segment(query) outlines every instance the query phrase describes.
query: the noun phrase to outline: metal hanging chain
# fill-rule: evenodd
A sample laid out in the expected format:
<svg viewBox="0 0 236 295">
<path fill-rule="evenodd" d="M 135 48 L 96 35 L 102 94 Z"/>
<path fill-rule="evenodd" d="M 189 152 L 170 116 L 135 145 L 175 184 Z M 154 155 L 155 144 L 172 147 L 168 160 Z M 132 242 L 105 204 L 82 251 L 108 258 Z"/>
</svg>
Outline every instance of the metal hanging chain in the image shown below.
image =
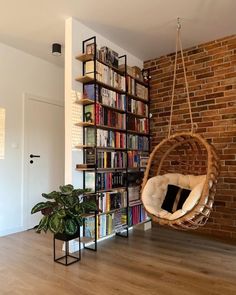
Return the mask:
<svg viewBox="0 0 236 295">
<path fill-rule="evenodd" d="M 188 84 L 187 80 L 185 64 L 184 60 L 182 44 L 180 34 L 181 27 L 180 20 L 181 19 L 177 18 L 177 26 L 176 45 L 175 59 L 174 68 L 174 73 L 172 90 L 171 103 L 171 107 L 170 120 L 169 124 L 168 139 L 170 136 L 172 123 L 173 107 L 174 96 L 175 92 L 176 76 L 177 61 L 178 51 L 178 47 L 180 48 L 181 56 L 183 67 L 185 81 L 187 97 L 188 104 L 190 117 L 191 123 L 191 132 L 192 134 L 194 129 L 193 122 L 191 107 L 191 104 L 189 94 Z"/>
</svg>

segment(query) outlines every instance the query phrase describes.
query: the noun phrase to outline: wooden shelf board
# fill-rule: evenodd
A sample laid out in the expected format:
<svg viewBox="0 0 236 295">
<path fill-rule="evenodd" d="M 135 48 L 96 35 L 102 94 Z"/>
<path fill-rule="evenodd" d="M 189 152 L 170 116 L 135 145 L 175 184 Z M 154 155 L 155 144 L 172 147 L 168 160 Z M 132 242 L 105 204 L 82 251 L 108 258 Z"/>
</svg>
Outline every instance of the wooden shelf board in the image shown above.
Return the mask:
<svg viewBox="0 0 236 295">
<path fill-rule="evenodd" d="M 76 100 L 75 102 L 76 104 L 85 105 L 94 104 L 94 100 L 93 100 L 89 98 L 83 98 L 79 100 Z"/>
<path fill-rule="evenodd" d="M 126 187 L 117 187 L 119 188 L 115 188 L 100 190 L 98 190 L 97 193 L 107 192 L 112 191 L 119 191 L 126 190 Z"/>
<path fill-rule="evenodd" d="M 126 111 L 125 110 L 114 107 L 101 103 L 99 103 L 101 106 L 114 110 L 121 113 L 125 113 Z"/>
<path fill-rule="evenodd" d="M 89 145 L 77 145 L 74 147 L 78 149 L 89 148 L 95 148 L 95 146 Z"/>
<path fill-rule="evenodd" d="M 77 126 L 82 127 L 93 127 L 94 125 L 94 123 L 86 122 L 79 122 L 74 124 Z"/>
<path fill-rule="evenodd" d="M 149 118 L 145 115 L 138 114 L 130 112 L 127 111 L 127 115 L 136 116 L 134 117 L 143 118 L 147 118 L 147 119 Z"/>
<path fill-rule="evenodd" d="M 127 96 L 133 99 L 141 101 L 147 103 L 149 102 L 148 99 L 145 99 L 134 95 L 129 93 L 127 93 Z"/>
<path fill-rule="evenodd" d="M 127 133 L 135 134 L 148 137 L 151 136 L 149 134 L 142 132 L 135 131 L 131 130 L 127 130 Z"/>
<path fill-rule="evenodd" d="M 94 78 L 93 78 L 89 76 L 86 75 L 82 76 L 78 77 L 77 76 L 76 81 L 83 83 L 89 83 L 94 81 Z"/>
<path fill-rule="evenodd" d="M 94 59 L 94 55 L 93 54 L 89 54 L 83 53 L 84 54 L 80 54 L 75 57 L 76 59 L 82 62 L 84 62 L 89 61 Z"/>
</svg>

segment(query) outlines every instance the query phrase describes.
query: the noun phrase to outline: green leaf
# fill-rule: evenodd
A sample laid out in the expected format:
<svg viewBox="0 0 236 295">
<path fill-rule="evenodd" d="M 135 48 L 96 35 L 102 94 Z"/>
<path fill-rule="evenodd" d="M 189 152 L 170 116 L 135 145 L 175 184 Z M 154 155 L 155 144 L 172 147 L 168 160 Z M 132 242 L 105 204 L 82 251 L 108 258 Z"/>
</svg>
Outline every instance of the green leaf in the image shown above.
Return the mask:
<svg viewBox="0 0 236 295">
<path fill-rule="evenodd" d="M 74 188 L 73 185 L 69 184 L 68 185 L 60 186 L 59 188 L 62 193 L 66 195 L 71 194 Z"/>
<path fill-rule="evenodd" d="M 80 204 L 77 204 L 74 208 L 75 212 L 78 214 L 84 213 L 83 212 L 83 207 L 82 209 Z"/>
<path fill-rule="evenodd" d="M 58 233 L 61 227 L 62 221 L 63 220 L 56 215 L 58 214 L 55 214 L 51 216 L 49 222 L 49 229 L 54 233 Z"/>
<path fill-rule="evenodd" d="M 67 209 L 67 213 L 66 211 L 67 215 L 71 215 L 69 216 L 74 217 L 78 216 L 77 212 L 74 211 L 70 209 Z"/>
<path fill-rule="evenodd" d="M 60 209 L 60 210 L 56 212 L 56 215 L 60 218 L 64 218 L 66 216 L 66 212 L 65 209 Z"/>
<path fill-rule="evenodd" d="M 69 208 L 73 208 L 79 201 L 78 201 L 77 197 L 74 197 L 66 195 L 62 195 L 62 200 L 65 206 Z"/>
<path fill-rule="evenodd" d="M 42 194 L 43 197 L 47 199 L 55 199 L 59 196 L 57 195 L 61 195 L 59 194 L 61 193 L 54 191 L 50 192 L 49 194 L 43 193 Z"/>
<path fill-rule="evenodd" d="M 69 235 L 71 235 L 75 234 L 78 230 L 78 226 L 76 222 L 72 219 L 68 219 L 67 221 L 66 219 L 65 226 L 65 233 Z"/>
<path fill-rule="evenodd" d="M 76 216 L 75 219 L 77 223 L 81 226 L 83 223 L 83 218 L 80 216 Z"/>
<path fill-rule="evenodd" d="M 65 221 L 66 220 L 62 219 L 61 220 L 60 226 L 58 232 L 60 233 L 64 233 L 65 227 Z"/>
<path fill-rule="evenodd" d="M 50 203 L 46 202 L 41 202 L 37 203 L 33 208 L 32 207 L 31 214 L 33 214 L 42 210 L 42 209 L 51 208 L 50 205 Z"/>
<path fill-rule="evenodd" d="M 43 230 L 46 232 L 48 228 L 48 224 L 49 216 L 44 216 L 40 221 L 40 222 L 36 230 L 37 233 L 40 233 L 42 229 Z"/>
<path fill-rule="evenodd" d="M 93 211 L 97 209 L 97 206 L 95 201 L 89 200 L 87 201 L 83 201 L 85 202 L 80 203 L 82 207 L 84 212 Z"/>
</svg>

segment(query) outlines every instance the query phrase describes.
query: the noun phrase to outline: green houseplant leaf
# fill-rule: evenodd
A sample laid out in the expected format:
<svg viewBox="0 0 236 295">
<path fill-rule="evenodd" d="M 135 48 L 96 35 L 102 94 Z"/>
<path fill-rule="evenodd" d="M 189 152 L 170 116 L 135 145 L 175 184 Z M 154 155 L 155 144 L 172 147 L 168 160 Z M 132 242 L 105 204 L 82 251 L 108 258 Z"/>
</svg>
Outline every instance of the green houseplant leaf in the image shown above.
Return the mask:
<svg viewBox="0 0 236 295">
<path fill-rule="evenodd" d="M 59 191 L 53 191 L 49 193 L 44 193 L 41 195 L 49 201 L 44 202 L 40 202 L 32 208 L 31 213 L 33 214 L 40 211 L 44 215 L 40 221 L 38 226 L 36 232 L 40 233 L 42 230 L 46 232 L 49 230 L 55 234 L 59 233 L 69 235 L 74 235 L 78 230 L 83 221 L 83 214 L 87 211 L 96 210 L 96 204 L 94 201 L 86 199 L 84 202 L 82 197 L 83 193 L 90 191 L 87 189 L 75 189 L 71 184 L 59 186 Z"/>
<path fill-rule="evenodd" d="M 50 208 L 50 205 L 46 202 L 40 202 L 38 203 L 32 208 L 31 213 L 32 214 L 36 213 L 44 209 Z"/>
<path fill-rule="evenodd" d="M 75 219 L 69 219 L 65 221 L 65 233 L 69 235 L 71 235 L 75 234 L 78 230 L 78 225 L 76 221 L 73 220 Z"/>
</svg>

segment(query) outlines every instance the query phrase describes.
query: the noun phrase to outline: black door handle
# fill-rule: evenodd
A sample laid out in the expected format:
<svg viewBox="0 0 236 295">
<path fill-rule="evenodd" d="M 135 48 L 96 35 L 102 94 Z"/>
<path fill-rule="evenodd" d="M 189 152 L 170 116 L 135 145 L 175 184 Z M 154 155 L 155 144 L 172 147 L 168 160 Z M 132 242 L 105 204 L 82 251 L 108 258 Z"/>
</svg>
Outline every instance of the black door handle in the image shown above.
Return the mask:
<svg viewBox="0 0 236 295">
<path fill-rule="evenodd" d="M 35 157 L 39 158 L 40 156 L 41 155 L 36 155 L 30 154 L 30 158 L 35 158 Z"/>
</svg>

